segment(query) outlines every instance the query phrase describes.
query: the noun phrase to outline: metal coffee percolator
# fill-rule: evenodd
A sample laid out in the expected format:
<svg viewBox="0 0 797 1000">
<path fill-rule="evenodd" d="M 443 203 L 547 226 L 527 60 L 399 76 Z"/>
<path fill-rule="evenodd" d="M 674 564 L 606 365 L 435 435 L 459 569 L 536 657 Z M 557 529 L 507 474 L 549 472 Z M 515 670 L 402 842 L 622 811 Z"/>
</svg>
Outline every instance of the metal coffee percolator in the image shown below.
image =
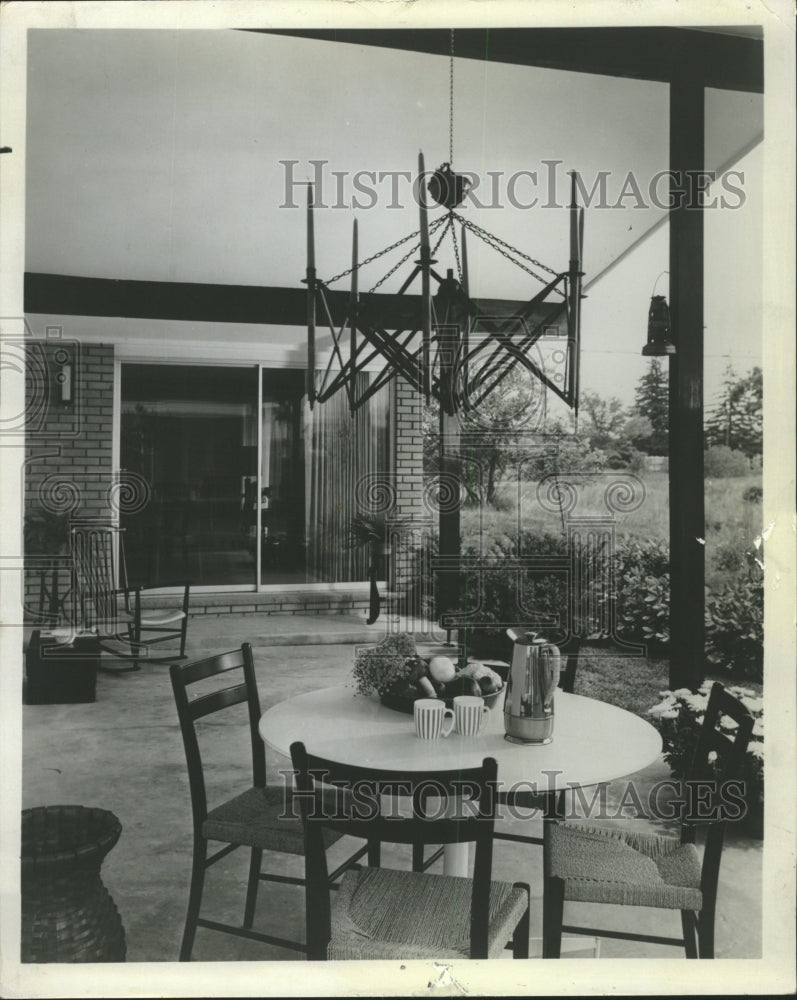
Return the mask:
<svg viewBox="0 0 797 1000">
<path fill-rule="evenodd" d="M 520 629 L 507 629 L 507 634 L 514 642 L 514 650 L 507 685 L 504 707 L 505 738 L 512 742 L 528 744 L 546 744 L 551 742 L 554 722 L 554 696 L 560 677 L 560 653 L 558 648 L 533 633 Z"/>
</svg>

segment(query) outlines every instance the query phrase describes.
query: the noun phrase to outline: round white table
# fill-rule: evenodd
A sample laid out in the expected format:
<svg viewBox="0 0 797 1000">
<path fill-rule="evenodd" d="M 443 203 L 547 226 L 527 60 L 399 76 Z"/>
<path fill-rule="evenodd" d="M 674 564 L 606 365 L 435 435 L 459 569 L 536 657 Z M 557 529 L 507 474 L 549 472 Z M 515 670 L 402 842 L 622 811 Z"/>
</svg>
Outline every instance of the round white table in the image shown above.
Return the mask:
<svg viewBox="0 0 797 1000">
<path fill-rule="evenodd" d="M 268 748 L 289 757 L 291 744 L 300 739 L 311 753 L 344 763 L 409 772 L 432 768 L 447 770 L 479 766 L 485 756 L 494 757 L 498 763 L 499 799 L 505 801 L 529 795 L 532 787 L 540 794 L 599 784 L 631 774 L 649 765 L 661 753 L 662 741 L 656 729 L 638 716 L 604 702 L 558 691 L 555 697 L 555 719 L 553 741 L 546 745 L 519 745 L 505 740 L 501 702 L 489 712 L 486 726 L 476 738 L 465 738 L 455 734 L 432 742 L 416 738 L 413 716 L 386 708 L 375 698 L 356 694 L 352 687 L 339 686 L 299 695 L 269 708 L 260 719 L 259 731 Z M 453 845 L 453 851 L 447 848 L 444 863 L 445 874 L 467 874 L 467 845 Z"/>
</svg>

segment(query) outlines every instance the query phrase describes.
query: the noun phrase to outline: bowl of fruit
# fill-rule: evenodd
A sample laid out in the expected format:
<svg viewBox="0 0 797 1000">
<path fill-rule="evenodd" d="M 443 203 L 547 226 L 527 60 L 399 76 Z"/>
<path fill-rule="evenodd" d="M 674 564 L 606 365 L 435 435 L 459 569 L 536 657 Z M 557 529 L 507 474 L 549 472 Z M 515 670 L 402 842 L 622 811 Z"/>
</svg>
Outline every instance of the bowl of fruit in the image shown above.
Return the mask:
<svg viewBox="0 0 797 1000">
<path fill-rule="evenodd" d="M 427 659 L 420 656 L 414 656 L 410 671 L 404 679 L 380 696 L 385 707 L 412 714 L 415 700 L 419 698 L 441 698 L 450 708 L 455 697 L 459 695 L 471 695 L 484 698 L 484 704 L 491 708 L 498 702 L 505 689 L 505 684 L 500 675 L 487 665 L 475 660 L 470 660 L 465 667 L 459 669 L 451 658 L 437 654 Z"/>
<path fill-rule="evenodd" d="M 475 695 L 483 698 L 486 705 L 491 708 L 498 702 L 505 689 L 504 678 L 487 664 L 471 659 L 461 670 L 452 658 L 441 653 L 439 648 L 417 647 L 414 638 L 406 633 L 390 634 L 375 646 L 360 647 L 355 658 L 353 680 L 357 693 L 364 695 L 377 694 L 384 705 L 393 709 L 412 714 L 414 701 L 419 698 L 434 697 L 444 699 L 450 707 L 454 697 L 461 695 Z"/>
</svg>

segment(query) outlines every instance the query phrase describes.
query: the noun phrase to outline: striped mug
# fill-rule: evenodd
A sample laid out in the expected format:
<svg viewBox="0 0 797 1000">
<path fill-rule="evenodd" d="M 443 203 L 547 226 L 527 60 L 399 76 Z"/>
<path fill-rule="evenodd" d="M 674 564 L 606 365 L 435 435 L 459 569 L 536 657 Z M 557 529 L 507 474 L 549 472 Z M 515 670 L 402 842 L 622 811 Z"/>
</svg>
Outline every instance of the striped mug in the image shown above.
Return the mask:
<svg viewBox="0 0 797 1000">
<path fill-rule="evenodd" d="M 489 709 L 480 696 L 456 696 L 453 701 L 457 733 L 465 737 L 474 737 L 479 733 L 486 719 Z"/>
<path fill-rule="evenodd" d="M 414 714 L 416 734 L 420 738 L 426 740 L 435 740 L 441 737 L 447 737 L 452 731 L 454 724 L 454 712 L 446 707 L 442 700 L 425 698 L 414 701 Z M 449 724 L 447 729 L 442 729 L 445 717 L 449 717 Z"/>
</svg>

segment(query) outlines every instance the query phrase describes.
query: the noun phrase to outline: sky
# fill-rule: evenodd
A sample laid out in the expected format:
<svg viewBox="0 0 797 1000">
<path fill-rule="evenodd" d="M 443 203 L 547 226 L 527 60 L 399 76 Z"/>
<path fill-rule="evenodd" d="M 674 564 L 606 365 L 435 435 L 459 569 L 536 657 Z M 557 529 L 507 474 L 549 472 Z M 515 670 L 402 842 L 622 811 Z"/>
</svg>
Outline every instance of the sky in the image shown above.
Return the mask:
<svg viewBox="0 0 797 1000">
<path fill-rule="evenodd" d="M 127 31 L 29 31 L 27 150 L 26 270 L 111 278 L 297 286 L 304 274 L 306 244 L 302 181 L 316 180 L 316 246 L 319 277 L 328 278 L 349 266 L 352 222 L 358 220 L 361 259 L 418 229 L 418 212 L 406 174 L 415 175 L 421 149 L 429 170 L 449 159 L 449 61 L 420 53 L 235 31 Z M 582 314 L 582 386 L 629 403 L 646 362 L 641 358 L 651 291 L 667 294 L 667 222 L 614 269 L 603 273 L 621 253 L 667 215 L 663 208 L 622 194 L 631 173 L 643 194 L 668 161 L 668 96 L 664 84 L 454 59 L 454 168 L 479 175 L 481 208 L 469 202 L 462 215 L 557 272 L 568 268 L 568 170 L 578 169 L 588 190 L 607 171 L 605 206 L 587 206 L 583 264 L 589 291 Z M 744 160 L 743 206 L 706 212 L 706 396 L 710 399 L 729 354 L 743 371 L 760 355 L 760 146 Z M 710 92 L 707 98 L 707 164 L 723 163 L 761 131 L 762 101 L 756 95 Z M 483 243 L 468 239 L 469 269 L 473 296 L 528 299 L 542 286 Z M 398 258 L 395 254 L 362 270 L 361 288 L 368 289 Z M 451 247 L 440 253 L 440 266 L 455 266 Z M 165 336 L 198 336 L 173 327 Z M 395 291 L 399 274 L 382 287 Z M 280 333 L 263 329 L 265 340 Z M 253 330 L 237 331 L 251 341 Z"/>
</svg>

